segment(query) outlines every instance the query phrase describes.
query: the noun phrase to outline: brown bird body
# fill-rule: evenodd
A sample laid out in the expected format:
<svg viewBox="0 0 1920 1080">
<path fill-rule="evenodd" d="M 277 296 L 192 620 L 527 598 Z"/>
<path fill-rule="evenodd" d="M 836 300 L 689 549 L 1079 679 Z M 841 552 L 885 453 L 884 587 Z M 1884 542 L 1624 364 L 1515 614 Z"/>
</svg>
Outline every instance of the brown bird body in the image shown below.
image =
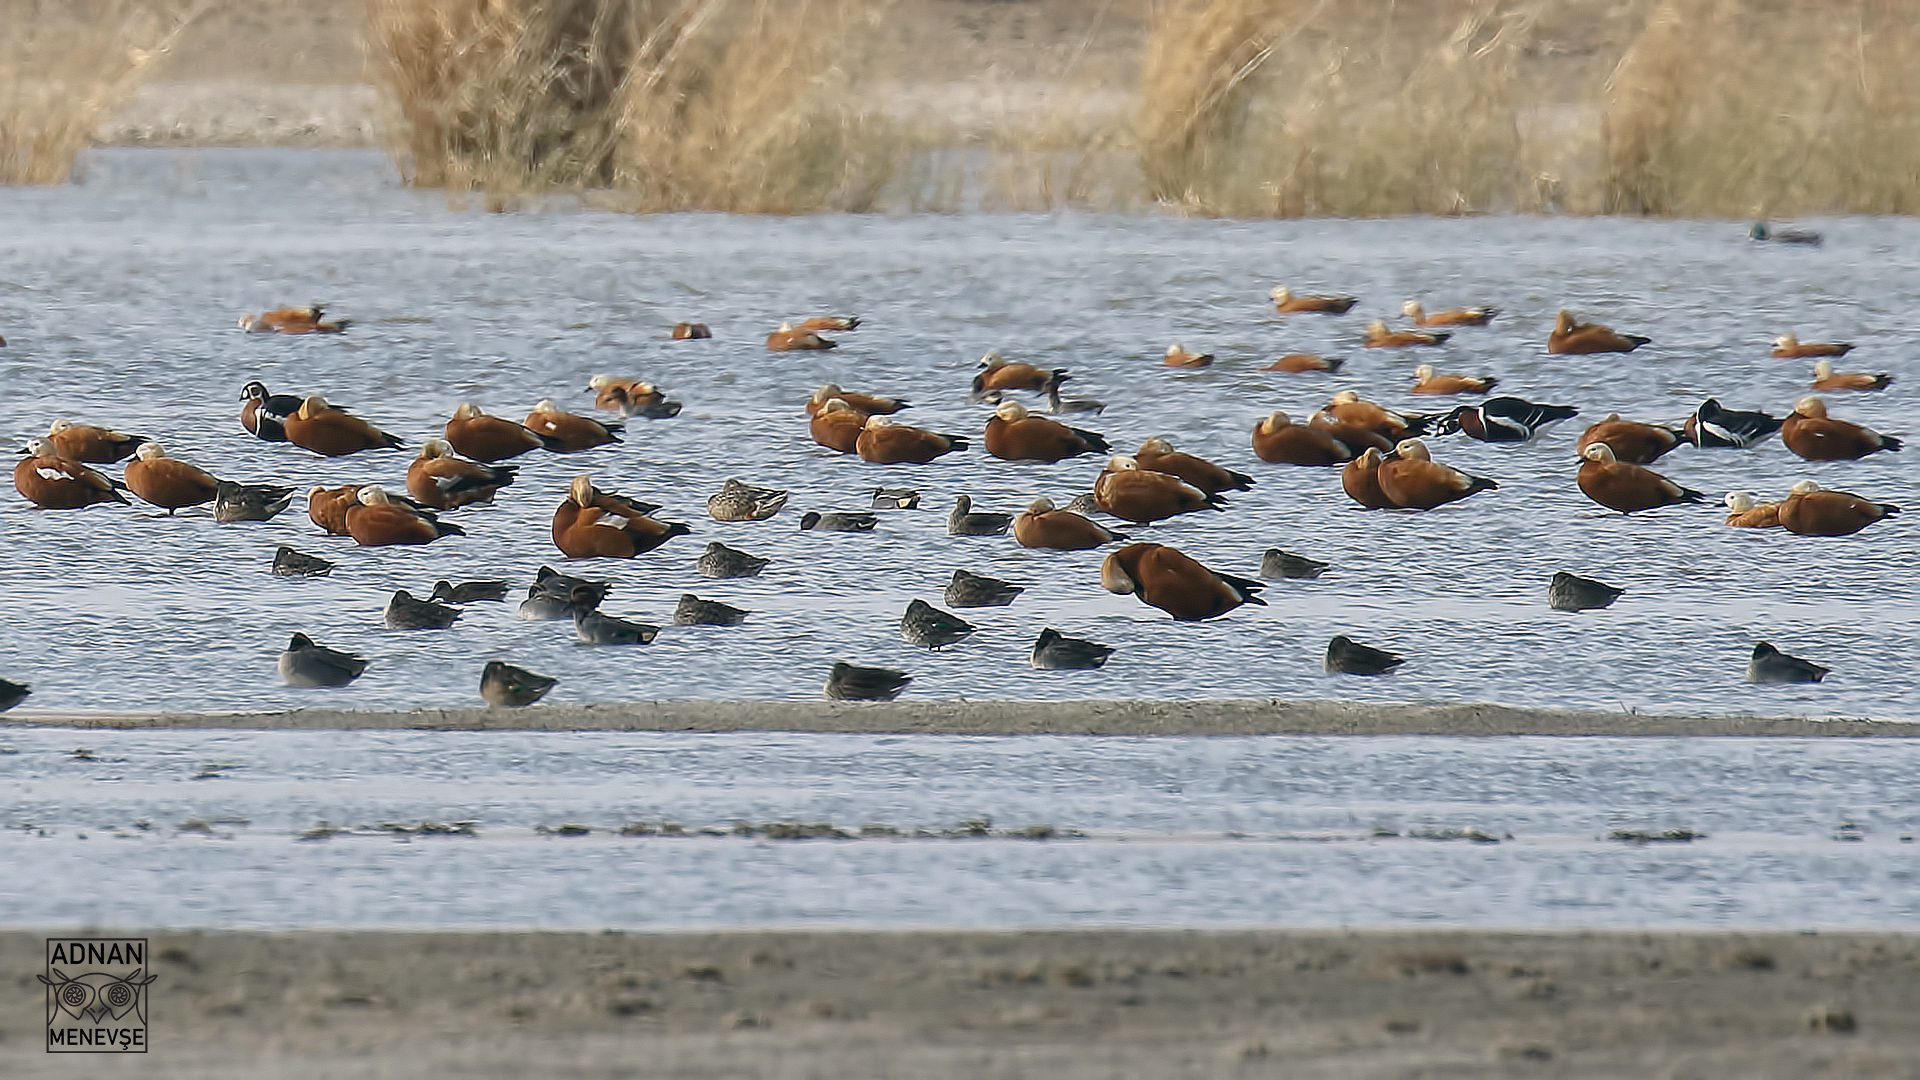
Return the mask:
<svg viewBox="0 0 1920 1080">
<path fill-rule="evenodd" d="M 832 331 L 841 332 L 857 330 L 863 320 L 857 317 L 827 316 L 808 317 L 793 327 L 795 331 L 806 332 Z"/>
<path fill-rule="evenodd" d="M 558 453 L 575 453 L 622 441 L 619 434 L 625 429 L 621 423 L 605 423 L 564 411 L 552 400 L 541 400 L 529 413 L 523 426 L 537 435 L 551 440 L 546 447 Z"/>
<path fill-rule="evenodd" d="M 553 543 L 569 558 L 631 558 L 659 547 L 674 536 L 690 534 L 691 528 L 683 523 L 660 522 L 640 512 L 632 501 L 612 493 L 598 491 L 587 476 L 579 476 L 572 482 L 568 496 L 555 511 L 552 526 Z"/>
<path fill-rule="evenodd" d="M 60 419 L 50 425 L 47 437 L 58 455 L 72 461 L 94 464 L 110 464 L 118 462 L 135 453 L 140 446 L 150 441 L 147 437 L 127 434 L 108 428 Z"/>
<path fill-rule="evenodd" d="M 1266 605 L 1256 592 L 1264 587 L 1259 582 L 1216 573 L 1171 546 L 1149 543 L 1135 543 L 1113 552 L 1104 560 L 1101 571 L 1102 586 L 1112 593 L 1136 595 L 1142 602 L 1165 611 L 1178 621 L 1198 621 L 1215 618 L 1247 603 Z"/>
<path fill-rule="evenodd" d="M 1726 521 L 1727 526 L 1742 528 L 1772 528 L 1780 526 L 1779 514 L 1781 502 L 1758 503 L 1749 492 L 1730 492 L 1724 500 L 1729 512 Z"/>
<path fill-rule="evenodd" d="M 1436 346 L 1443 344 L 1451 337 L 1450 333 L 1441 331 L 1405 330 L 1392 330 L 1382 320 L 1375 320 L 1368 323 L 1363 341 L 1364 346 L 1370 348 L 1394 348 Z"/>
<path fill-rule="evenodd" d="M 310 520 L 329 535 L 347 536 L 346 513 L 351 506 L 356 505 L 359 489 L 366 485 L 351 484 L 329 489 L 316 486 L 309 489 L 307 496 Z"/>
<path fill-rule="evenodd" d="M 1171 368 L 1196 369 L 1208 367 L 1215 361 L 1212 353 L 1193 353 L 1186 351 L 1182 345 L 1175 343 L 1167 347 L 1163 355 L 1163 366 Z"/>
<path fill-rule="evenodd" d="M 1227 469 L 1201 457 L 1176 451 L 1168 440 L 1156 437 L 1144 441 L 1134 456 L 1142 469 L 1175 476 L 1209 495 L 1232 490 L 1250 490 L 1255 480 L 1246 474 Z"/>
<path fill-rule="evenodd" d="M 1335 394 L 1322 411 L 1339 423 L 1350 424 L 1370 429 L 1389 441 L 1390 445 L 1422 433 L 1429 416 L 1400 413 L 1360 398 L 1356 391 L 1344 390 Z"/>
<path fill-rule="evenodd" d="M 1427 314 L 1418 301 L 1408 301 L 1403 304 L 1402 312 L 1417 326 L 1423 327 L 1446 326 L 1484 326 L 1491 322 L 1501 310 L 1497 307 L 1485 306 L 1461 309 L 1450 309 Z"/>
<path fill-rule="evenodd" d="M 933 432 L 928 430 L 895 423 L 881 416 L 867 418 L 856 440 L 855 451 L 863 460 L 877 464 L 928 463 L 947 453 L 965 449 L 970 445 L 964 437 Z"/>
<path fill-rule="evenodd" d="M 422 505 L 439 510 L 447 510 L 478 503 L 490 503 L 499 489 L 513 482 L 516 473 L 512 467 L 492 466 L 454 456 L 454 447 L 444 439 L 429 439 L 423 446 L 419 456 L 410 464 L 406 479 L 407 492 Z"/>
<path fill-rule="evenodd" d="M 1289 354 L 1279 358 L 1260 370 L 1293 373 L 1322 372 L 1337 372 L 1345 360 L 1337 358 L 1324 358 L 1310 354 Z"/>
<path fill-rule="evenodd" d="M 980 362 L 978 372 L 972 382 L 972 391 L 976 396 L 997 390 L 1024 390 L 1044 393 L 1057 376 L 1066 374 L 1064 369 L 1045 370 L 1029 363 L 1007 361 L 997 352 L 989 352 Z"/>
<path fill-rule="evenodd" d="M 1428 510 L 1463 499 L 1482 491 L 1498 489 L 1498 484 L 1489 479 L 1474 476 L 1432 461 L 1425 445 L 1417 439 L 1409 439 L 1397 444 L 1394 458 L 1384 460 L 1376 471 L 1375 478 L 1382 495 L 1398 508 Z"/>
<path fill-rule="evenodd" d="M 1890 374 L 1847 373 L 1837 372 L 1829 359 L 1816 362 L 1814 380 L 1810 387 L 1815 391 L 1828 392 L 1857 390 L 1864 391 L 1877 391 L 1886 389 L 1894 379 Z"/>
<path fill-rule="evenodd" d="M 856 410 L 845 400 L 835 399 L 827 402 L 825 406 L 813 414 L 809 424 L 810 435 L 816 443 L 842 453 L 856 453 L 858 442 L 869 416 Z"/>
<path fill-rule="evenodd" d="M 351 324 L 349 320 L 324 321 L 324 307 L 316 304 L 303 307 L 286 307 L 270 310 L 259 314 L 242 316 L 239 321 L 239 327 L 250 333 L 275 333 L 293 335 L 341 333 Z"/>
<path fill-rule="evenodd" d="M 1042 498 L 1034 501 L 1027 510 L 1015 516 L 1012 522 L 1012 531 L 1017 541 L 1022 547 L 1068 551 L 1088 550 L 1128 538 L 1076 513 L 1059 509 L 1048 499 Z"/>
<path fill-rule="evenodd" d="M 1850 343 L 1802 343 L 1792 334 L 1782 334 L 1776 338 L 1771 356 L 1777 358 L 1806 359 L 1828 357 L 1843 357 L 1855 347 Z"/>
<path fill-rule="evenodd" d="M 1791 494 L 1779 504 L 1779 519 L 1781 526 L 1798 535 L 1823 536 L 1843 536 L 1857 533 L 1873 523 L 1900 512 L 1900 507 L 1876 503 L 1852 493 L 1824 490 L 1812 481 L 1801 481 L 1793 486 Z"/>
<path fill-rule="evenodd" d="M 428 514 L 389 499 L 384 489 L 376 485 L 365 485 L 358 491 L 355 504 L 345 509 L 345 531 L 362 547 L 423 545 L 448 535 L 463 535 L 464 531 L 453 525 L 441 523 Z"/>
<path fill-rule="evenodd" d="M 1431 365 L 1420 365 L 1416 370 L 1416 383 L 1411 389 L 1410 393 L 1428 395 L 1486 394 L 1497 384 L 1498 380 L 1494 375 L 1477 377 L 1452 374 L 1437 374 Z"/>
<path fill-rule="evenodd" d="M 14 478 L 16 489 L 22 496 L 42 509 L 56 510 L 80 508 L 97 503 L 127 501 L 104 474 L 60 455 L 49 439 L 36 439 L 28 447 L 27 455 L 16 464 Z"/>
<path fill-rule="evenodd" d="M 124 475 L 126 486 L 144 501 L 163 508 L 171 514 L 178 509 L 211 502 L 217 494 L 218 480 L 205 470 L 184 461 L 167 457 L 159 443 L 149 442 L 141 446 L 134 461 L 127 465 Z"/>
<path fill-rule="evenodd" d="M 1308 416 L 1308 426 L 1324 430 L 1338 441 L 1355 450 L 1371 447 L 1379 450 L 1384 454 L 1392 450 L 1394 442 L 1374 427 L 1346 422 L 1336 419 L 1323 410 L 1317 410 Z"/>
<path fill-rule="evenodd" d="M 1689 441 L 1683 432 L 1663 426 L 1623 420 L 1616 414 L 1609 414 L 1606 418 L 1588 428 L 1577 441 L 1576 452 L 1584 452 L 1587 446 L 1597 442 L 1608 444 L 1618 461 L 1636 464 L 1650 464 L 1680 445 L 1688 445 Z"/>
<path fill-rule="evenodd" d="M 1379 483 L 1378 472 L 1384 462 L 1384 456 L 1378 448 L 1368 447 L 1357 457 L 1350 461 L 1343 467 L 1341 476 L 1342 488 L 1353 500 L 1366 509 L 1396 509 L 1398 505 L 1386 496 Z"/>
<path fill-rule="evenodd" d="M 1135 523 L 1145 524 L 1190 512 L 1225 509 L 1220 496 L 1208 494 L 1172 475 L 1145 470 L 1132 458 L 1117 456 L 1111 459 L 1107 470 L 1096 479 L 1093 492 L 1095 505 L 1104 512 Z"/>
<path fill-rule="evenodd" d="M 1338 465 L 1351 460 L 1358 454 L 1359 449 L 1340 439 L 1328 429 L 1309 425 L 1294 424 L 1285 413 L 1276 411 L 1256 423 L 1252 429 L 1251 444 L 1256 456 L 1267 463 L 1312 466 Z"/>
<path fill-rule="evenodd" d="M 1558 354 L 1589 354 L 1619 352 L 1631 352 L 1650 341 L 1647 337 L 1620 334 L 1601 324 L 1577 322 L 1568 311 L 1560 311 L 1549 337 L 1548 352 Z"/>
<path fill-rule="evenodd" d="M 1048 418 L 1030 415 L 1018 402 L 1006 401 L 998 405 L 985 427 L 984 444 L 989 454 L 1004 460 L 1055 462 L 1083 454 L 1106 452 L 1109 448 L 1105 439 L 1097 433 L 1075 428 Z"/>
<path fill-rule="evenodd" d="M 444 438 L 463 456 L 490 463 L 511 459 L 535 449 L 545 448 L 557 442 L 541 435 L 518 423 L 506 419 L 485 414 L 472 402 L 462 402 L 444 427 Z"/>
<path fill-rule="evenodd" d="M 1583 460 L 1577 475 L 1577 484 L 1582 493 L 1603 507 L 1625 514 L 1686 502 L 1703 502 L 1702 493 L 1684 487 L 1641 465 L 1617 461 L 1607 443 L 1594 442 L 1581 451 Z"/>
<path fill-rule="evenodd" d="M 813 330 L 798 328 L 783 322 L 779 327 L 768 335 L 765 341 L 766 348 L 771 351 L 822 351 L 837 348 L 837 342 L 823 337 Z"/>
<path fill-rule="evenodd" d="M 309 395 L 283 425 L 288 441 L 312 452 L 328 457 L 344 456 L 365 450 L 395 448 L 402 446 L 401 440 L 348 413 L 330 407 L 321 395 Z"/>
<path fill-rule="evenodd" d="M 1303 313 L 1344 314 L 1357 303 L 1357 297 L 1346 295 L 1294 295 L 1288 287 L 1280 286 L 1271 290 L 1269 295 L 1278 313 Z"/>
<path fill-rule="evenodd" d="M 1794 412 L 1784 419 L 1780 428 L 1781 439 L 1790 451 L 1806 460 L 1820 461 L 1857 459 L 1881 451 L 1899 451 L 1903 445 L 1903 441 L 1851 422 L 1830 418 L 1824 402 L 1820 398 L 1806 397 L 1797 402 Z"/>
<path fill-rule="evenodd" d="M 891 415 L 909 407 L 911 403 L 903 399 L 846 391 L 836 384 L 827 383 L 814 392 L 805 405 L 808 416 L 815 416 L 831 400 L 842 400 L 852 409 L 867 416 L 880 415 Z"/>
<path fill-rule="evenodd" d="M 713 337 L 711 329 L 707 324 L 695 322 L 683 322 L 673 325 L 670 335 L 671 340 L 698 340 L 709 339 Z"/>
</svg>

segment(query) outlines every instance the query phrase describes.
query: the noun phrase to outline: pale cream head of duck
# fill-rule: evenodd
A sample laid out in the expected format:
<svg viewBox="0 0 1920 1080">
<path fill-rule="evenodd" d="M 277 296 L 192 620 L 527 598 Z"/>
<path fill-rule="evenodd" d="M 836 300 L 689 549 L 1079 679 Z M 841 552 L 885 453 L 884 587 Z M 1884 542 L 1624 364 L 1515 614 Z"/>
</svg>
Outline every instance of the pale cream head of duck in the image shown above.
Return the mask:
<svg viewBox="0 0 1920 1080">
<path fill-rule="evenodd" d="M 1420 382 L 1425 382 L 1432 379 L 1435 375 L 1435 368 L 1430 364 L 1422 364 L 1416 367 L 1415 374 L 1416 380 Z"/>
<path fill-rule="evenodd" d="M 1430 452 L 1423 442 L 1417 438 L 1403 439 L 1396 445 L 1393 452 L 1402 459 L 1422 461 L 1431 461 Z"/>
<path fill-rule="evenodd" d="M 1046 497 L 1039 497 L 1032 501 L 1027 508 L 1028 514 L 1039 515 L 1055 511 L 1056 507 L 1052 500 Z"/>
<path fill-rule="evenodd" d="M 1817 419 L 1827 418 L 1828 414 L 1825 402 L 1820 398 L 1813 396 L 1808 396 L 1800 399 L 1796 402 L 1793 410 L 1796 415 L 1806 418 Z"/>
<path fill-rule="evenodd" d="M 1292 422 L 1288 414 L 1283 411 L 1276 410 L 1261 421 L 1260 426 L 1262 433 L 1270 434 L 1282 428 L 1292 426 Z"/>
<path fill-rule="evenodd" d="M 1790 490 L 1793 495 L 1806 495 L 1824 490 L 1818 484 L 1810 479 L 1803 479 L 1792 486 Z"/>
<path fill-rule="evenodd" d="M 160 443 L 150 441 L 140 445 L 136 451 L 135 458 L 144 461 L 166 457 L 165 451 Z"/>
<path fill-rule="evenodd" d="M 995 409 L 995 416 L 1002 420 L 1010 423 L 1025 419 L 1029 414 L 1027 409 L 1020 403 L 1008 400 L 1000 403 Z"/>
<path fill-rule="evenodd" d="M 1832 377 L 1835 372 L 1834 364 L 1831 359 L 1822 358 L 1816 361 L 1814 368 L 1815 379 L 1824 379 Z"/>
<path fill-rule="evenodd" d="M 1603 463 L 1614 463 L 1617 458 L 1611 447 L 1603 442 L 1595 442 L 1590 444 L 1581 452 L 1581 456 L 1588 461 Z"/>
<path fill-rule="evenodd" d="M 1755 508 L 1757 503 L 1753 493 L 1746 491 L 1733 491 L 1726 494 L 1724 501 L 1725 506 L 1734 513 L 1745 513 Z"/>
<path fill-rule="evenodd" d="M 595 500 L 597 493 L 589 475 L 584 474 L 574 478 L 570 483 L 569 492 L 570 499 L 578 505 L 584 507 Z"/>
<path fill-rule="evenodd" d="M 391 504 L 391 500 L 384 488 L 379 485 L 370 485 L 360 487 L 356 497 L 361 504 L 369 506 L 385 506 Z"/>
</svg>

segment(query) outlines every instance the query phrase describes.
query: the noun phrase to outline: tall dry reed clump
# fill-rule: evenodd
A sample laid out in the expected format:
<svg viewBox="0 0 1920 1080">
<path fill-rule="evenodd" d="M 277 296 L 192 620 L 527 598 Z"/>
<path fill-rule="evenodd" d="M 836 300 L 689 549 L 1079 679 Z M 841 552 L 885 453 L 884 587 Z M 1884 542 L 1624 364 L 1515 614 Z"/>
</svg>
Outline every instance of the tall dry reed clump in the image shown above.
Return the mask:
<svg viewBox="0 0 1920 1080">
<path fill-rule="evenodd" d="M 632 209 L 773 212 L 869 208 L 892 170 L 882 123 L 854 106 L 836 62 L 839 39 L 861 20 L 876 18 L 885 0 L 371 0 L 371 38 L 399 118 L 405 170 L 414 184 L 505 193 L 610 187 Z"/>
<path fill-rule="evenodd" d="M 0 4 L 0 184 L 55 184 L 64 182 L 107 111 L 129 93 L 149 67 L 208 6 L 195 0 L 3 0 Z"/>
</svg>

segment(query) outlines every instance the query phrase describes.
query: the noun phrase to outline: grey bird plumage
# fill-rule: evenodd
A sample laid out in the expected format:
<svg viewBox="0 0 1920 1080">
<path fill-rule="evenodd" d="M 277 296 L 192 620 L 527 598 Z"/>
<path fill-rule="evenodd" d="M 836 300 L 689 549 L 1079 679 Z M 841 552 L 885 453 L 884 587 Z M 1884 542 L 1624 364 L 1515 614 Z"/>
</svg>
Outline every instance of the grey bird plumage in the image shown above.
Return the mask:
<svg viewBox="0 0 1920 1080">
<path fill-rule="evenodd" d="M 878 524 L 877 516 L 866 512 L 807 512 L 800 520 L 801 530 L 828 532 L 872 532 Z"/>
<path fill-rule="evenodd" d="M 969 496 L 962 494 L 956 496 L 955 503 L 948 520 L 948 534 L 958 536 L 981 536 L 1002 535 L 1008 531 L 1013 517 L 1010 513 L 978 512 L 972 511 L 972 502 Z"/>
<path fill-rule="evenodd" d="M 1820 683 L 1832 669 L 1782 652 L 1763 640 L 1754 646 L 1747 669 L 1747 681 L 1751 683 Z"/>
<path fill-rule="evenodd" d="M 286 685 L 300 687 L 337 687 L 346 685 L 359 677 L 368 665 L 368 660 L 357 655 L 320 646 L 305 634 L 293 634 L 287 649 L 280 654 L 278 661 L 279 673 Z"/>
<path fill-rule="evenodd" d="M 1025 588 L 987 576 L 973 574 L 962 569 L 956 569 L 945 592 L 945 602 L 954 607 L 983 607 L 1008 606 Z"/>
<path fill-rule="evenodd" d="M 277 548 L 271 571 L 274 576 L 292 577 L 301 576 L 328 576 L 334 568 L 334 564 L 326 560 L 308 555 L 283 545 Z"/>
<path fill-rule="evenodd" d="M 1051 628 L 1041 630 L 1029 657 L 1032 668 L 1047 670 L 1084 670 L 1101 668 L 1116 650 L 1112 647 L 1084 639 L 1068 637 Z"/>
<path fill-rule="evenodd" d="M 223 523 L 246 521 L 267 521 L 288 508 L 296 490 L 288 486 L 243 484 L 231 481 L 221 480 L 216 482 L 216 495 L 213 512 L 216 521 Z"/>
<path fill-rule="evenodd" d="M 483 670 L 480 687 L 481 696 L 490 706 L 521 707 L 533 704 L 548 693 L 557 682 L 556 678 L 540 675 L 523 668 L 496 660 L 487 662 Z"/>
<path fill-rule="evenodd" d="M 1265 552 L 1259 573 L 1260 577 L 1272 580 L 1283 579 L 1313 579 L 1318 577 L 1331 565 L 1273 547 Z"/>
<path fill-rule="evenodd" d="M 1624 589 L 1611 586 L 1599 581 L 1562 571 L 1556 573 L 1550 581 L 1548 593 L 1548 604 L 1553 610 L 1576 611 L 1599 609 L 1608 607 L 1624 593 Z"/>
<path fill-rule="evenodd" d="M 435 583 L 430 599 L 434 601 L 455 604 L 463 604 L 475 602 L 504 602 L 508 588 L 508 582 L 501 580 L 478 580 L 456 583 L 443 579 Z"/>
<path fill-rule="evenodd" d="M 444 629 L 452 625 L 462 614 L 461 609 L 426 600 L 415 598 L 407 590 L 397 590 L 391 597 L 384 614 L 385 625 L 390 629 L 410 630 L 415 629 Z"/>
<path fill-rule="evenodd" d="M 886 668 L 860 666 L 837 661 L 833 665 L 824 687 L 826 698 L 837 700 L 892 701 L 911 683 L 912 677 L 905 672 Z"/>
<path fill-rule="evenodd" d="M 735 478 L 727 478 L 720 491 L 709 497 L 707 504 L 708 512 L 716 521 L 729 522 L 761 521 L 772 517 L 788 504 L 789 491 L 776 489 L 762 488 L 747 484 Z"/>
<path fill-rule="evenodd" d="M 1404 658 L 1397 654 L 1358 643 L 1345 635 L 1338 635 L 1330 641 L 1323 663 L 1327 672 L 1363 675 L 1377 675 L 1389 673 L 1404 663 Z"/>
<path fill-rule="evenodd" d="M 696 569 L 703 577 L 719 579 L 749 577 L 755 576 L 770 563 L 770 559 L 755 556 L 715 541 L 710 542 L 696 561 Z"/>
<path fill-rule="evenodd" d="M 737 625 L 744 621 L 749 611 L 717 601 L 704 599 L 690 593 L 681 596 L 677 604 L 673 620 L 676 625 L 699 625 L 728 626 Z"/>
<path fill-rule="evenodd" d="M 877 487 L 872 489 L 872 507 L 876 509 L 916 509 L 920 503 L 920 493 L 914 489 Z"/>
<path fill-rule="evenodd" d="M 976 631 L 976 627 L 955 615 L 940 610 L 916 598 L 908 606 L 900 624 L 901 635 L 912 644 L 930 649 L 936 649 L 963 639 Z"/>
<path fill-rule="evenodd" d="M 581 643 L 592 645 L 651 644 L 661 629 L 657 626 L 613 617 L 595 610 L 576 610 L 572 617 L 576 637 Z"/>
</svg>

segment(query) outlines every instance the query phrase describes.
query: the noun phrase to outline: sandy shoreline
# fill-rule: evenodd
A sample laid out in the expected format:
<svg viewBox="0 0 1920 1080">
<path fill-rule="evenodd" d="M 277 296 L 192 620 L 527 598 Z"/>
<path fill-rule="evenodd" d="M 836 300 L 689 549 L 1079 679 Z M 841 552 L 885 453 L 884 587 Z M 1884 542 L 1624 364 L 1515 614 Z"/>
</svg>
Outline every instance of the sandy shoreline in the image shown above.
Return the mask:
<svg viewBox="0 0 1920 1080">
<path fill-rule="evenodd" d="M 909 702 L 854 704 L 827 702 L 706 702 L 702 701 L 493 709 L 366 711 L 317 709 L 247 714 L 99 714 L 16 711 L 0 719 L 0 726 L 123 729 L 785 732 L 830 733 L 1000 735 L 1062 734 L 1128 736 L 1299 735 L 1920 737 L 1920 724 L 1860 720 L 1746 716 L 1698 717 L 1531 709 L 1489 704 L 1385 704 L 1326 701 L 1207 701 Z"/>
<path fill-rule="evenodd" d="M 421 1077 L 1017 1077 L 1420 1076 L 1911 1077 L 1920 1044 L 1920 935 L 1838 933 L 1204 932 L 1021 932 L 636 934 L 296 932 L 152 932 L 151 1053 L 140 1060 L 89 1059 L 99 1075 L 218 1078 Z M 0 1072 L 11 1077 L 74 1077 L 73 1063 L 41 1052 L 41 990 L 32 977 L 45 956 L 42 932 L 0 931 L 0 964 L 12 982 L 0 1020 Z"/>
</svg>

